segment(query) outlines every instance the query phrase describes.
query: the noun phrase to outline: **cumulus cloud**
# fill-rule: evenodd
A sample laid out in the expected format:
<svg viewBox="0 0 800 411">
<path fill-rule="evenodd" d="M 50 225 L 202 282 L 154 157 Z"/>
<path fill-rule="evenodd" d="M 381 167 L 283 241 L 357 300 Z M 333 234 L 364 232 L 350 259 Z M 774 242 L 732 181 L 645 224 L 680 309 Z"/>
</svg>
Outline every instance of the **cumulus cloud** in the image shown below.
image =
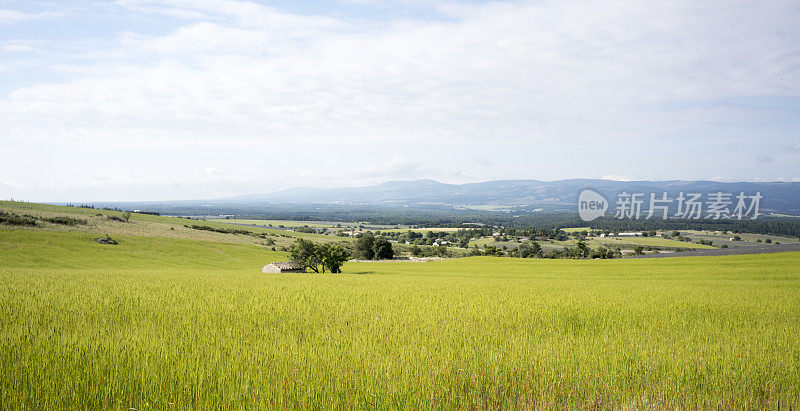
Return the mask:
<svg viewBox="0 0 800 411">
<path fill-rule="evenodd" d="M 469 142 L 492 135 L 517 143 L 530 141 L 623 138 L 649 133 L 655 125 L 665 134 L 728 119 L 731 113 L 720 110 L 659 110 L 667 102 L 756 94 L 780 94 L 800 92 L 800 83 L 792 67 L 800 62 L 796 44 L 774 35 L 775 20 L 792 33 L 800 23 L 788 10 L 793 2 L 778 2 L 771 8 L 743 9 L 720 3 L 672 2 L 660 5 L 607 1 L 589 5 L 558 1 L 497 3 L 459 6 L 456 20 L 444 22 L 404 21 L 379 29 L 364 29 L 330 17 L 291 15 L 252 2 L 223 0 L 187 1 L 121 0 L 119 6 L 142 13 L 182 14 L 188 24 L 164 36 L 122 34 L 118 48 L 108 49 L 107 61 L 65 62 L 86 75 L 64 83 L 42 83 L 17 89 L 0 103 L 6 139 L 22 135 L 83 141 L 89 136 L 96 136 L 92 144 L 110 142 L 107 136 L 127 133 L 145 120 L 150 129 L 141 134 L 155 140 L 180 138 L 180 131 L 190 129 L 188 140 L 210 138 L 271 140 L 289 138 L 310 142 L 407 139 Z M 745 17 L 750 23 L 714 34 Z"/>
<path fill-rule="evenodd" d="M 97 41 L 36 44 L 37 50 L 23 61 L 10 55 L 24 51 L 13 43 L 0 44 L 0 71 L 20 77 L 31 71 L 44 75 L 0 90 L 0 141 L 16 146 L 61 144 L 83 150 L 178 150 L 188 146 L 216 150 L 223 147 L 271 153 L 277 145 L 285 153 L 309 153 L 311 164 L 336 152 L 346 158 L 344 167 L 312 168 L 305 162 L 283 163 L 280 178 L 319 179 L 347 185 L 384 178 L 414 178 L 435 173 L 465 179 L 455 155 L 433 169 L 408 154 L 379 165 L 358 167 L 384 155 L 415 147 L 485 147 L 489 144 L 515 148 L 607 142 L 613 152 L 633 141 L 692 139 L 723 127 L 743 129 L 771 121 L 773 113 L 725 103 L 728 99 L 800 95 L 800 14 L 794 0 L 775 0 L 768 8 L 737 0 L 701 2 L 682 0 L 654 4 L 612 0 L 591 3 L 553 0 L 468 3 L 442 1 L 418 2 L 447 15 L 446 19 L 404 17 L 377 22 L 339 14 L 325 15 L 297 14 L 245 0 L 120 0 L 101 5 L 142 20 L 168 17 L 176 27 L 166 33 L 127 29 Z M 209 161 L 224 169 L 224 161 L 177 159 L 176 166 L 200 170 Z M 0 22 L 32 18 L 35 14 L 2 10 Z M 474 163 L 488 171 L 506 166 L 477 158 Z M 533 170 L 519 169 L 512 175 L 519 176 Z M 67 43 L 70 52 L 57 52 Z"/>
</svg>

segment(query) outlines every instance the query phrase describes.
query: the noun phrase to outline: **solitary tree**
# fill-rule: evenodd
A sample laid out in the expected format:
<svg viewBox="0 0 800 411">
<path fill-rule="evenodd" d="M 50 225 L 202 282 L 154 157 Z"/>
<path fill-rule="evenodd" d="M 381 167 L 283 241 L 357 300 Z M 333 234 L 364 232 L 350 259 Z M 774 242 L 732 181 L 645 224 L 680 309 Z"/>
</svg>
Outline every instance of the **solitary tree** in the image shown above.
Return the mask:
<svg viewBox="0 0 800 411">
<path fill-rule="evenodd" d="M 300 265 L 305 269 L 309 268 L 315 272 L 319 273 L 320 255 L 317 251 L 317 246 L 311 241 L 300 238 L 298 238 L 292 246 L 290 250 L 290 255 L 293 261 Z"/>
<path fill-rule="evenodd" d="M 347 260 L 349 256 L 346 250 L 341 245 L 335 244 L 322 244 L 317 247 L 317 252 L 321 261 L 323 273 L 324 273 L 326 269 L 332 273 L 341 273 L 341 267 Z"/>
</svg>

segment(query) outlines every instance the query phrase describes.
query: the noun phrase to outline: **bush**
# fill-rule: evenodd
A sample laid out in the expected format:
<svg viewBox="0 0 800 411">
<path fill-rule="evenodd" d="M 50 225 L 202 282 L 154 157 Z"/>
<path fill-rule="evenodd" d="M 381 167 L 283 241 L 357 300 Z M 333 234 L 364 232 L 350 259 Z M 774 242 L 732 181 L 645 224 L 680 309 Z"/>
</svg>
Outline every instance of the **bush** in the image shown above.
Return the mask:
<svg viewBox="0 0 800 411">
<path fill-rule="evenodd" d="M 247 230 L 237 229 L 232 229 L 216 228 L 208 226 L 193 225 L 191 226 L 185 226 L 187 227 L 198 230 L 229 234 L 252 235 L 256 235 L 256 233 Z"/>
<path fill-rule="evenodd" d="M 23 226 L 36 226 L 37 224 L 35 217 L 28 215 L 21 215 L 13 213 L 7 213 L 0 211 L 0 224 L 14 225 Z"/>
<path fill-rule="evenodd" d="M 524 243 L 518 246 L 516 250 L 512 251 L 511 255 L 516 257 L 523 258 L 542 257 L 542 250 L 540 246 L 537 242 L 533 242 L 529 244 Z"/>
<path fill-rule="evenodd" d="M 358 238 L 355 244 L 354 257 L 359 259 L 372 260 L 375 256 L 375 252 L 373 247 L 375 239 L 371 233 L 366 233 L 358 237 Z"/>
<path fill-rule="evenodd" d="M 387 240 L 383 238 L 376 238 L 373 244 L 374 258 L 378 260 L 387 259 L 392 259 L 394 256 L 394 252 L 392 248 L 392 244 Z"/>
<path fill-rule="evenodd" d="M 42 218 L 43 221 L 46 221 L 51 223 L 71 226 L 84 225 L 88 224 L 88 221 L 83 219 L 75 218 L 64 216 L 55 216 L 57 217 Z"/>
</svg>

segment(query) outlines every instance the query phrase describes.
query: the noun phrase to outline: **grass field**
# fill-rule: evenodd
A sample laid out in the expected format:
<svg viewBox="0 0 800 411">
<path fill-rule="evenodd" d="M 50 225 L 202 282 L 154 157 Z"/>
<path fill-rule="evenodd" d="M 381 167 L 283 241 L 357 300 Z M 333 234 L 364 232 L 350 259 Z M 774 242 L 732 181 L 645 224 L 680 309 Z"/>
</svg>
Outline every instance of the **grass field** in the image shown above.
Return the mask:
<svg viewBox="0 0 800 411">
<path fill-rule="evenodd" d="M 613 237 L 606 238 L 592 237 L 582 241 L 589 247 L 595 249 L 602 246 L 626 249 L 632 249 L 638 246 L 662 248 L 705 249 L 712 249 L 716 247 L 706 245 L 679 241 L 657 237 L 625 237 L 621 238 Z M 482 247 L 486 245 L 491 245 L 500 248 L 504 246 L 510 249 L 517 248 L 520 244 L 515 241 L 497 241 L 492 237 L 485 237 L 471 240 L 469 246 L 472 247 L 475 245 Z M 547 240 L 538 242 L 545 250 L 558 249 L 565 247 L 573 247 L 577 244 L 578 240 L 570 239 L 563 241 Z"/>
<path fill-rule="evenodd" d="M 269 239 L 273 240 L 277 246 L 288 246 L 297 238 L 305 238 L 320 242 L 351 241 L 346 237 L 334 237 L 307 233 L 291 232 L 263 227 L 250 227 L 238 226 L 215 221 L 207 221 L 133 213 L 128 223 L 109 220 L 109 217 L 121 217 L 124 213 L 116 211 L 27 203 L 0 201 L 0 211 L 4 210 L 19 213 L 48 217 L 67 215 L 87 220 L 88 224 L 69 227 L 54 224 L 42 223 L 40 229 L 49 230 L 67 230 L 99 234 L 145 236 L 165 238 L 212 241 L 265 245 L 265 239 L 252 236 L 204 231 L 186 227 L 194 225 L 211 227 L 218 229 L 239 229 L 257 233 L 269 234 Z"/>
<path fill-rule="evenodd" d="M 230 408 L 263 407 L 388 408 L 449 407 L 686 408 L 704 407 L 753 408 L 800 405 L 800 253 L 654 260 L 528 260 L 482 257 L 423 263 L 346 263 L 342 275 L 261 274 L 260 265 L 287 257 L 254 244 L 119 234 L 117 247 L 94 243 L 94 233 L 76 231 L 0 229 L 0 403 L 5 408 Z"/>
<path fill-rule="evenodd" d="M 716 247 L 703 244 L 699 244 L 679 241 L 657 237 L 627 237 L 623 238 L 611 237 L 606 238 L 598 238 L 593 241 L 609 246 L 629 245 L 631 244 L 635 245 L 659 247 L 668 247 L 700 249 L 712 249 Z"/>
<path fill-rule="evenodd" d="M 579 232 L 583 231 L 587 231 L 587 232 L 592 230 L 591 227 L 575 227 L 571 228 L 562 228 L 561 230 L 568 233 Z"/>
<path fill-rule="evenodd" d="M 220 223 L 257 225 L 267 227 L 276 227 L 283 226 L 287 228 L 309 226 L 307 227 L 324 228 L 330 228 L 335 227 L 336 223 L 317 222 L 307 221 L 281 220 L 265 220 L 241 219 L 207 218 L 206 221 L 212 221 Z M 344 227 L 352 227 L 354 223 L 339 223 Z"/>
<path fill-rule="evenodd" d="M 773 243 L 777 242 L 785 244 L 799 242 L 798 238 L 770 235 L 766 235 L 746 233 L 735 234 L 710 231 L 685 230 L 680 233 L 694 239 L 699 239 L 712 241 L 714 245 L 720 245 L 725 244 L 730 247 L 753 246 L 764 245 L 763 241 L 770 239 Z M 738 235 L 742 241 L 730 241 L 730 238 Z M 759 239 L 763 242 L 758 242 Z"/>
<path fill-rule="evenodd" d="M 375 231 L 388 232 L 417 232 L 426 233 L 430 231 L 435 232 L 442 232 L 451 233 L 456 232 L 464 228 L 441 227 L 443 228 L 395 228 L 379 229 Z"/>
<path fill-rule="evenodd" d="M 322 221 L 307 221 L 285 220 L 267 220 L 243 219 L 207 218 L 206 221 L 211 221 L 221 223 L 256 225 L 266 227 L 276 228 L 282 226 L 286 228 L 302 227 L 306 226 L 310 227 L 335 229 L 340 228 L 352 228 L 362 225 L 366 228 L 376 230 L 389 229 L 397 226 L 378 225 L 367 223 L 340 222 Z"/>
</svg>

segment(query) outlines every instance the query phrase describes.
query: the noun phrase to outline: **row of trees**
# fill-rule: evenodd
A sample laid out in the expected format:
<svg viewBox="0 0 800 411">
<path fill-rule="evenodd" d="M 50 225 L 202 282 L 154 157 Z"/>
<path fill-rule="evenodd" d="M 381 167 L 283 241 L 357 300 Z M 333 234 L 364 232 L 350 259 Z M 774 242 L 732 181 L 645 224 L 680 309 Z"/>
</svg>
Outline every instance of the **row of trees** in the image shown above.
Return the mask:
<svg viewBox="0 0 800 411">
<path fill-rule="evenodd" d="M 392 259 L 394 255 L 391 242 L 368 233 L 360 237 L 355 243 L 353 249 L 349 249 L 339 244 L 329 243 L 316 244 L 312 241 L 298 238 L 290 248 L 291 259 L 300 265 L 306 270 L 310 270 L 316 273 L 340 273 L 342 265 L 351 257 L 361 259 L 375 260 L 384 259 Z"/>
<path fill-rule="evenodd" d="M 325 273 L 326 270 L 332 273 L 341 273 L 341 266 L 349 259 L 349 254 L 345 248 L 340 245 L 328 243 L 317 244 L 309 240 L 298 238 L 290 249 L 291 258 L 305 269 L 309 269 L 316 273 Z"/>
<path fill-rule="evenodd" d="M 384 238 L 376 237 L 371 233 L 367 232 L 360 236 L 355 243 L 354 251 L 353 254 L 355 258 L 360 259 L 372 260 L 391 259 L 394 257 L 394 251 L 391 242 Z"/>
<path fill-rule="evenodd" d="M 507 251 L 491 245 L 486 245 L 482 251 L 477 248 L 472 249 L 469 255 L 476 256 L 504 256 L 520 258 L 545 258 L 558 259 L 562 258 L 577 259 L 608 259 L 621 257 L 621 251 L 617 249 L 611 249 L 602 246 L 594 250 L 584 243 L 579 241 L 574 247 L 565 247 L 545 252 L 536 241 L 523 243 L 515 249 Z M 642 254 L 640 250 L 637 254 Z"/>
</svg>

